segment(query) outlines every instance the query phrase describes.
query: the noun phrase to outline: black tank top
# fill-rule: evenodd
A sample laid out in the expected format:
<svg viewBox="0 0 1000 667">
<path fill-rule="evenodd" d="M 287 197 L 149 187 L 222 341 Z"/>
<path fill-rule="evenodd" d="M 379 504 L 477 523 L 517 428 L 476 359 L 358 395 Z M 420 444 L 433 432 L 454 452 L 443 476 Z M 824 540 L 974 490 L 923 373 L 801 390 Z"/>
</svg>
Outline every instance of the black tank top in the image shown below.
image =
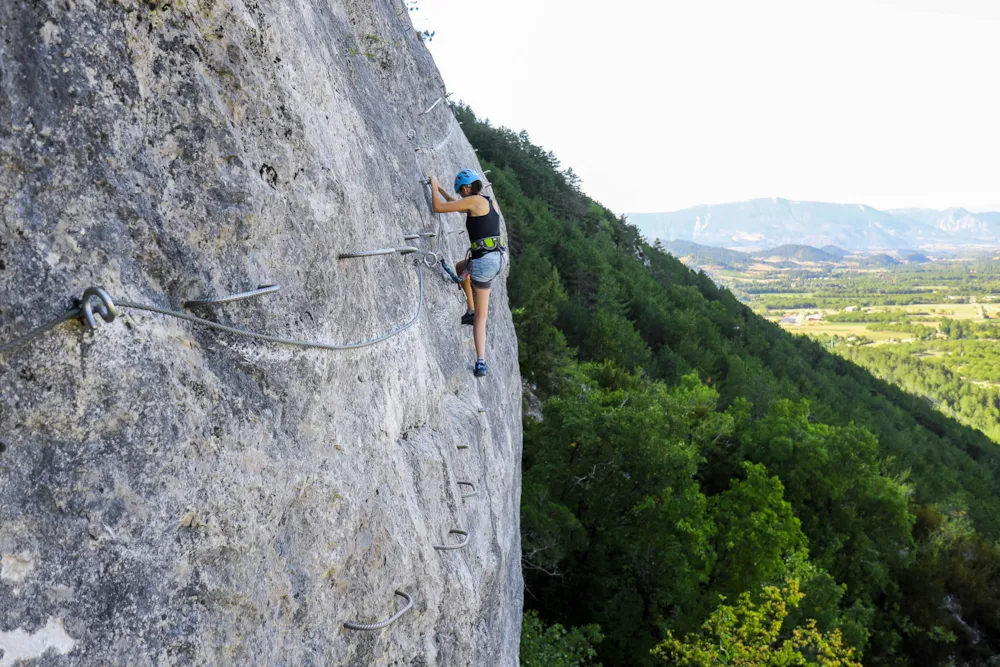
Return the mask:
<svg viewBox="0 0 1000 667">
<path fill-rule="evenodd" d="M 490 198 L 482 195 L 489 204 L 489 210 L 486 215 L 478 216 L 473 216 L 471 212 L 467 212 L 466 225 L 470 241 L 475 241 L 486 238 L 500 236 L 500 218 Z"/>
</svg>

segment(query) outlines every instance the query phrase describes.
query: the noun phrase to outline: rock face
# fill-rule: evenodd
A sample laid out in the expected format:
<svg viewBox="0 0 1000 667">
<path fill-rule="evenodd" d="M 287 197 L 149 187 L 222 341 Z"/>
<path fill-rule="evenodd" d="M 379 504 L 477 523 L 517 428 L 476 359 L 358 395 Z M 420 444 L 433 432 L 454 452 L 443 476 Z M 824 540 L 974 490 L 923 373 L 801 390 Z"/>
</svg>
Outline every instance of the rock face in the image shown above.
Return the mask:
<svg viewBox="0 0 1000 667">
<path fill-rule="evenodd" d="M 517 661 L 522 589 L 518 522 L 521 438 L 516 342 L 504 286 L 492 290 L 488 378 L 473 379 L 471 328 L 458 326 L 465 302 L 458 289 L 424 268 L 422 306 L 414 326 L 377 345 L 346 351 L 303 349 L 262 342 L 130 307 L 92 331 L 73 320 L 0 360 L 0 665 L 514 665 Z M 337 260 L 337 253 L 403 245 L 406 233 L 462 229 L 460 216 L 433 216 L 421 178 L 431 172 L 443 179 L 478 162 L 446 103 L 434 104 L 443 85 L 401 2 L 201 0 L 168 3 L 98 0 L 35 2 L 0 2 L 0 344 L 63 312 L 89 286 L 104 286 L 115 300 L 178 309 L 183 300 L 277 283 L 281 292 L 198 311 L 210 319 L 280 336 L 343 343 L 371 339 L 409 321 L 419 306 L 418 254 Z M 344 629 L 344 621 L 370 622 L 389 617 L 404 604 L 396 589 L 413 596 L 413 609 L 388 628 L 368 633 Z M 463 233 L 408 242 L 459 259 L 467 242 Z M 446 552 L 432 547 L 461 541 L 452 528 L 470 533 L 468 547 Z"/>
</svg>

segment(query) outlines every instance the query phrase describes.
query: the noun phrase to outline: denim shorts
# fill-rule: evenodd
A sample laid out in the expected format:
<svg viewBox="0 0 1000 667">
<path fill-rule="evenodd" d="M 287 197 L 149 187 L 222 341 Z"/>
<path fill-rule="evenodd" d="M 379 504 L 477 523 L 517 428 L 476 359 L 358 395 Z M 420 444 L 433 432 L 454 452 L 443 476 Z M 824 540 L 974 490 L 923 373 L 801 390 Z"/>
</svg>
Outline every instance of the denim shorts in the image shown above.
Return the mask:
<svg viewBox="0 0 1000 667">
<path fill-rule="evenodd" d="M 467 270 L 470 276 L 472 284 L 479 289 L 490 289 L 492 281 L 501 275 L 507 267 L 508 260 L 506 251 L 491 251 L 477 258 L 471 257 L 467 264 Z"/>
</svg>

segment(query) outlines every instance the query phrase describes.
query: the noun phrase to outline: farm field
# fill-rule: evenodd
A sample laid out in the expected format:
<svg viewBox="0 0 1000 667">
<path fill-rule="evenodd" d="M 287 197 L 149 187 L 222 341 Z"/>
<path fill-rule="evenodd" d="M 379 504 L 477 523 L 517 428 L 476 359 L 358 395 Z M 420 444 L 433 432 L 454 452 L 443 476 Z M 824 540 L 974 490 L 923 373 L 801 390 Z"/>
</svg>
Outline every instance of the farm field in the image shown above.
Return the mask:
<svg viewBox="0 0 1000 667">
<path fill-rule="evenodd" d="M 1000 260 L 967 258 L 867 268 L 864 258 L 850 258 L 838 263 L 800 263 L 784 258 L 754 262 L 744 267 L 713 265 L 700 267 L 757 311 L 789 332 L 814 338 L 836 353 L 864 367 L 877 376 L 928 401 L 940 411 L 978 429 L 1000 444 Z"/>
</svg>

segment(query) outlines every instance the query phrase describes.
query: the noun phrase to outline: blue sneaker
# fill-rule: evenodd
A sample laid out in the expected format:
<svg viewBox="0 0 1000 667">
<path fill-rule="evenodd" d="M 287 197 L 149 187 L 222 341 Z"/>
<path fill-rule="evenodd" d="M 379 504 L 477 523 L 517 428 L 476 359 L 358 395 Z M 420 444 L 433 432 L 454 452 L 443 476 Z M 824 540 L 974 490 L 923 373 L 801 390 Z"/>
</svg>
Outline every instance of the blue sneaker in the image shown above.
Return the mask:
<svg viewBox="0 0 1000 667">
<path fill-rule="evenodd" d="M 474 375 L 477 377 L 482 377 L 488 375 L 488 367 L 485 361 L 477 360 L 474 369 Z"/>
</svg>

